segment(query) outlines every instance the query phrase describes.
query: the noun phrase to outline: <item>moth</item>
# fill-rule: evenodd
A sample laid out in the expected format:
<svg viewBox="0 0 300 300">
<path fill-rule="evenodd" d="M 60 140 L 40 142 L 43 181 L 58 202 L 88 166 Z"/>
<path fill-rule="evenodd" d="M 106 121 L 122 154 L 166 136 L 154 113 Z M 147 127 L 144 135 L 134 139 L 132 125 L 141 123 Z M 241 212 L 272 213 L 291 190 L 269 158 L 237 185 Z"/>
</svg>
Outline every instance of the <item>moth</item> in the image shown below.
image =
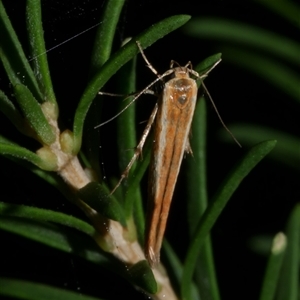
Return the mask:
<svg viewBox="0 0 300 300">
<path fill-rule="evenodd" d="M 184 66 L 178 65 L 175 61 L 171 61 L 170 69 L 161 75 L 158 74 L 146 57 L 139 42 L 136 42 L 141 54 L 150 70 L 157 76 L 156 80 L 149 84 L 146 88 L 136 95 L 132 101 L 120 112 L 114 118 L 120 114 L 139 97 L 144 93 L 147 93 L 152 86 L 158 81 L 168 76 L 173 77 L 164 84 L 163 92 L 160 94 L 152 112 L 131 160 L 122 174 L 120 180 L 111 193 L 115 191 L 121 183 L 123 179 L 127 177 L 131 167 L 141 154 L 145 142 L 152 127 L 154 132 L 153 137 L 152 153 L 149 170 L 148 196 L 146 230 L 145 237 L 145 255 L 149 263 L 152 267 L 156 266 L 160 260 L 160 251 L 175 187 L 182 161 L 185 152 L 192 154 L 192 150 L 190 146 L 189 137 L 192 122 L 196 105 L 198 89 L 196 80 L 192 76 L 202 81 L 209 73 L 221 60 L 221 58 L 216 62 L 204 73 L 200 75 L 192 69 L 192 65 L 190 61 Z M 229 131 L 222 120 L 213 102 L 212 103 L 224 127 Z M 212 102 L 212 100 L 205 86 L 204 88 Z M 102 125 L 110 121 L 111 119 L 101 124 Z"/>
</svg>

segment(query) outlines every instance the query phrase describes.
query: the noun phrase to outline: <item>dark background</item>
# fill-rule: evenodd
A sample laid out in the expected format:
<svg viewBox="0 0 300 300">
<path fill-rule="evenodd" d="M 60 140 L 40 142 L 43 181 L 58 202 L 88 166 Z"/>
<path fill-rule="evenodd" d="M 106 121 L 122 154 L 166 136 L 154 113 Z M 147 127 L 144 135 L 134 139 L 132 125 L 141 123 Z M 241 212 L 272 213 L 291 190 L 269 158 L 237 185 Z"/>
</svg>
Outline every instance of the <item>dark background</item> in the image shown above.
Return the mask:
<svg viewBox="0 0 300 300">
<path fill-rule="evenodd" d="M 284 229 L 287 218 L 300 196 L 298 185 L 299 172 L 280 163 L 265 159 L 244 181 L 229 203 L 214 227 L 212 234 L 217 272 L 222 299 L 257 299 L 267 258 L 255 253 L 249 247 L 249 238 L 259 235 L 273 235 Z M 296 135 L 299 131 L 299 109 L 294 101 L 275 87 L 241 68 L 229 64 L 223 55 L 223 62 L 209 75 L 206 84 L 224 120 L 229 127 L 233 123 L 248 123 L 270 127 Z M 24 241 L 1 232 L 1 236 L 7 247 L 1 247 L 5 258 L 4 274 L 19 278 L 30 279 L 76 290 L 107 299 L 120 299 L 120 294 L 128 299 L 141 299 L 145 297 L 137 292 L 125 281 L 115 277 L 113 273 L 105 272 L 105 278 L 91 266 L 80 260 L 25 240 Z M 189 14 L 195 17 L 220 17 L 254 25 L 292 39 L 296 39 L 296 28 L 254 1 L 145 1 L 128 1 L 123 12 L 115 40 L 115 50 L 124 38 L 135 35 L 162 19 L 175 14 Z M 61 107 L 61 113 L 67 126 L 71 127 L 75 108 L 88 79 L 89 56 L 96 28 L 47 53 L 56 95 L 59 103 L 63 103 Z M 101 13 L 102 1 L 61 1 L 43 0 L 43 19 L 47 50 L 52 48 L 97 23 Z M 1 157 L 3 200 L 53 209 L 84 218 L 80 211 L 65 201 L 61 195 L 30 173 Z M 209 55 L 220 52 L 219 42 L 189 38 L 179 29 L 162 39 L 146 50 L 147 57 L 157 69 L 161 73 L 168 69 L 171 58 L 183 64 L 190 60 L 195 65 Z M 209 195 L 212 195 L 232 166 L 248 149 L 239 149 L 237 145 L 224 144 L 217 138 L 221 126 L 210 104 L 208 104 L 208 171 Z M 184 175 L 180 176 L 166 235 L 183 260 L 186 249 L 183 238 L 180 242 L 178 236 L 184 233 L 185 217 L 182 212 L 184 197 Z M 24 12 L 24 1 L 3 1 L 17 33 L 23 45 L 27 43 Z M 138 57 L 138 70 L 137 87 L 142 88 L 153 79 L 153 74 L 145 70 L 144 62 Z M 5 136 L 14 137 L 21 143 L 23 138 L 10 127 L 5 119 L 1 117 L 1 131 Z M 112 140 L 102 141 L 104 169 L 110 162 L 109 152 Z M 139 105 L 140 121 L 145 120 L 150 113 L 154 102 Z M 9 84 L 1 69 L 0 82 L 1 89 L 10 92 Z M 32 186 L 33 181 L 38 182 L 38 186 Z M 19 187 L 11 188 L 13 183 Z M 43 191 L 47 191 L 46 197 Z"/>
</svg>

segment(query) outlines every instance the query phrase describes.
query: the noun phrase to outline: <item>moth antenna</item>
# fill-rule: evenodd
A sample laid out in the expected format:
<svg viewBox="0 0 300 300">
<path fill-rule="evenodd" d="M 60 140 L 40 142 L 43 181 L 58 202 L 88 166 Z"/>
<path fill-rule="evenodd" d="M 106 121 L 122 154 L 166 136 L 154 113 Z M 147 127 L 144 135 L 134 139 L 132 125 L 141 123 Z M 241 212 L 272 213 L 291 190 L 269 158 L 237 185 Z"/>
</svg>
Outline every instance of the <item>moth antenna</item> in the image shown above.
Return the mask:
<svg viewBox="0 0 300 300">
<path fill-rule="evenodd" d="M 136 95 L 132 101 L 128 104 L 118 113 L 113 117 L 102 123 L 94 127 L 94 129 L 98 128 L 108 123 L 116 118 L 120 115 L 131 105 L 143 94 L 146 93 L 149 89 L 151 87 L 157 82 L 163 78 L 174 72 L 173 69 L 171 69 L 165 72 L 164 74 L 160 75 L 158 73 L 151 64 L 146 57 L 144 53 L 141 45 L 138 40 L 136 43 L 139 49 L 141 54 L 145 61 L 146 61 L 147 65 L 151 70 L 157 77 L 156 79 L 147 86 L 140 92 Z M 101 92 L 99 92 L 99 94 L 104 94 Z"/>
<path fill-rule="evenodd" d="M 217 115 L 221 123 L 225 129 L 230 135 L 237 144 L 238 146 L 242 148 L 241 144 L 238 141 L 233 134 L 225 124 L 212 98 L 209 92 L 204 83 L 203 81 L 202 83 L 203 87 L 210 100 Z"/>
<path fill-rule="evenodd" d="M 173 70 L 168 70 L 168 71 L 161 75 L 157 78 L 151 83 L 147 86 L 140 92 L 134 98 L 131 102 L 124 107 L 121 111 L 111 118 L 104 122 L 94 127 L 94 129 L 98 128 L 108 123 L 116 118 L 120 115 L 131 105 L 143 94 L 147 92 L 151 86 L 152 86 L 158 81 L 162 78 L 166 76 L 167 76 L 173 72 Z"/>
<path fill-rule="evenodd" d="M 59 47 L 64 44 L 85 33 L 98 26 L 101 22 L 98 22 L 98 23 L 92 26 L 77 34 L 66 40 L 59 44 L 54 46 L 39 54 L 28 60 L 29 62 L 32 61 L 37 58 L 53 50 L 58 47 Z"/>
</svg>

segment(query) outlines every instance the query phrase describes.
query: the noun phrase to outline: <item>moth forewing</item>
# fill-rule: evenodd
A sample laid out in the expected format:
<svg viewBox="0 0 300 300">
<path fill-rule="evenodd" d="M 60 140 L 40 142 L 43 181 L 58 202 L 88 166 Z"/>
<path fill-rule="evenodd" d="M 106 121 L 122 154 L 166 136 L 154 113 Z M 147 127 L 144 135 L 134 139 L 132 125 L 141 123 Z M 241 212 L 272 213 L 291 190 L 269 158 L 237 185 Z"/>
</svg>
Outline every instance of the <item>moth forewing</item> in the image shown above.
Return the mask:
<svg viewBox="0 0 300 300">
<path fill-rule="evenodd" d="M 160 250 L 165 230 L 171 202 L 183 156 L 185 151 L 190 152 L 189 142 L 188 138 L 195 109 L 197 94 L 197 85 L 194 79 L 189 77 L 189 69 L 186 67 L 178 67 L 173 69 L 174 78 L 167 82 L 158 103 L 158 110 L 154 127 L 154 135 L 152 157 L 150 164 L 148 196 L 147 222 L 146 233 L 145 254 L 151 265 L 158 264 L 160 257 Z"/>
</svg>

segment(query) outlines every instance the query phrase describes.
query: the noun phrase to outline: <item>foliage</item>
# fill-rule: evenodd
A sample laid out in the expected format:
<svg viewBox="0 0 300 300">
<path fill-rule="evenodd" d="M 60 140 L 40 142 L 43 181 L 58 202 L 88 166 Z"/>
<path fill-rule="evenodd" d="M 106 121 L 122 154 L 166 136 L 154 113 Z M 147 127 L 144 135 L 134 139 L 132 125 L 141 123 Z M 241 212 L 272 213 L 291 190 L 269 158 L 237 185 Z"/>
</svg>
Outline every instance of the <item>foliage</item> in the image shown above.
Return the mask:
<svg viewBox="0 0 300 300">
<path fill-rule="evenodd" d="M 29 63 L 1 0 L 0 5 L 0 59 L 13 89 L 13 96 L 0 92 L 0 109 L 22 135 L 29 137 L 18 142 L 0 136 L 0 154 L 28 170 L 61 192 L 64 197 L 83 211 L 87 218 L 74 217 L 67 213 L 15 203 L 10 199 L 0 203 L 0 227 L 2 231 L 44 245 L 53 251 L 57 250 L 71 257 L 75 256 L 92 265 L 105 277 L 107 270 L 113 271 L 154 299 L 177 299 L 163 267 L 152 270 L 146 261 L 140 244 L 143 240 L 144 216 L 141 192 L 139 185 L 149 162 L 150 150 L 149 144 L 144 151 L 143 161 L 132 169 L 127 180 L 114 195 L 108 194 L 115 181 L 114 177 L 108 179 L 109 188 L 101 179 L 100 160 L 98 151 L 100 143 L 95 129 L 92 133 L 85 131 L 84 127 L 94 127 L 96 118 L 93 102 L 99 92 L 118 70 L 126 89 L 121 92 L 129 93 L 135 89 L 135 69 L 134 58 L 139 51 L 135 42 L 139 41 L 144 49 L 187 22 L 191 17 L 184 15 L 174 16 L 163 20 L 133 38 L 111 55 L 116 28 L 124 4 L 122 0 L 107 0 L 100 22 L 94 45 L 90 68 L 89 79 L 77 105 L 73 120 L 73 128 L 62 130 L 61 121 L 67 122 L 59 112 L 61 99 L 56 99 L 48 65 L 42 27 L 41 4 L 39 0 L 28 0 L 26 6 L 27 31 L 33 59 Z M 255 145 L 237 161 L 211 200 L 207 201 L 205 160 L 206 154 L 206 110 L 204 101 L 200 101 L 195 114 L 193 133 L 199 139 L 193 139 L 194 162 L 189 164 L 188 191 L 187 201 L 189 241 L 185 261 L 181 262 L 173 248 L 166 241 L 164 262 L 171 277 L 174 289 L 181 299 L 220 299 L 212 255 L 212 247 L 208 237 L 211 229 L 232 195 L 247 175 L 276 145 L 276 140 L 266 140 Z M 282 299 L 288 299 L 283 287 L 289 283 L 290 291 L 288 297 L 293 297 L 297 288 L 297 271 L 294 267 L 299 259 L 299 206 L 291 214 L 286 235 L 280 233 L 275 237 L 266 271 L 260 300 L 272 299 L 284 264 L 284 273 L 288 281 L 281 284 L 277 292 Z M 19 299 L 96 299 L 52 286 L 15 278 L 1 278 L 0 279 L 0 294 Z M 133 152 L 124 153 L 124 149 L 132 149 L 136 144 L 135 113 L 134 107 L 130 107 L 117 121 L 118 161 L 122 172 Z M 286 83 L 273 71 L 264 75 L 284 89 L 288 82 L 291 95 L 297 96 L 295 84 L 298 80 L 295 75 L 279 67 L 276 72 L 284 72 L 289 76 Z M 185 29 L 191 32 L 196 28 L 206 33 L 215 28 L 205 19 L 204 24 L 192 23 Z M 219 59 L 219 54 L 209 58 L 195 68 L 200 73 Z M 252 128 L 234 132 L 240 141 L 253 145 L 253 141 L 245 138 L 249 131 L 258 132 Z M 299 46 L 290 43 L 285 52 L 277 52 L 292 61 L 298 60 L 291 48 Z M 283 41 L 278 38 L 268 40 L 267 34 L 260 38 L 266 41 L 265 47 L 274 48 Z M 228 39 L 232 32 L 239 33 L 229 24 L 222 23 L 223 37 Z M 300 157 L 292 150 L 297 141 L 292 139 L 286 150 L 295 155 L 290 159 L 294 164 Z M 284 262 L 283 256 L 285 251 L 290 253 L 288 262 Z M 249 38 L 258 33 L 250 30 Z M 270 67 L 271 62 L 266 62 L 264 70 Z M 294 241 L 286 247 L 286 239 Z M 204 267 L 199 271 L 198 259 Z M 254 44 L 257 38 L 246 42 Z M 96 298 L 102 297 L 100 289 Z M 35 140 L 34 147 L 30 138 Z M 208 277 L 209 284 L 204 285 Z M 233 54 L 232 58 L 239 57 Z"/>
</svg>

